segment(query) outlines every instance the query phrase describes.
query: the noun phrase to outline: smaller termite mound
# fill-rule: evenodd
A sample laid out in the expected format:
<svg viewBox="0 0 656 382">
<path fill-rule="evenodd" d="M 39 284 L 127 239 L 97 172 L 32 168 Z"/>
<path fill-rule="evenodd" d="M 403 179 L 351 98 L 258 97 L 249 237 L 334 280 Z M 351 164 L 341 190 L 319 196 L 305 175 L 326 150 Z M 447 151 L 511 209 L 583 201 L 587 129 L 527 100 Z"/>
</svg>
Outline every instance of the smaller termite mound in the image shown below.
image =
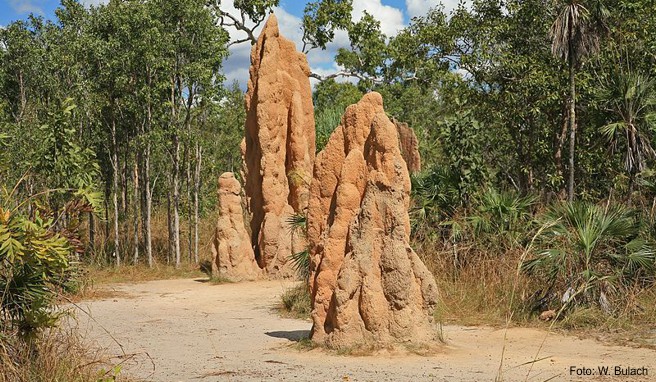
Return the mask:
<svg viewBox="0 0 656 382">
<path fill-rule="evenodd" d="M 250 242 L 250 238 L 245 226 L 241 195 L 241 185 L 232 172 L 225 172 L 219 177 L 218 186 L 219 217 L 216 226 L 212 247 L 213 260 L 212 265 L 212 274 L 233 281 L 254 280 L 262 276 L 262 272 L 256 263 L 254 253 Z"/>
<path fill-rule="evenodd" d="M 373 92 L 364 96 L 360 102 L 347 108 L 340 124 L 331 136 L 324 150 L 317 156 L 310 191 L 308 222 L 308 236 L 310 247 L 312 312 L 313 326 L 311 336 L 314 341 L 332 348 L 344 348 L 362 345 L 388 345 L 396 343 L 428 343 L 437 339 L 432 317 L 438 299 L 437 286 L 432 275 L 409 245 L 410 228 L 408 210 L 410 199 L 410 181 L 408 168 L 401 153 L 397 128 L 386 116 L 380 94 Z"/>
</svg>

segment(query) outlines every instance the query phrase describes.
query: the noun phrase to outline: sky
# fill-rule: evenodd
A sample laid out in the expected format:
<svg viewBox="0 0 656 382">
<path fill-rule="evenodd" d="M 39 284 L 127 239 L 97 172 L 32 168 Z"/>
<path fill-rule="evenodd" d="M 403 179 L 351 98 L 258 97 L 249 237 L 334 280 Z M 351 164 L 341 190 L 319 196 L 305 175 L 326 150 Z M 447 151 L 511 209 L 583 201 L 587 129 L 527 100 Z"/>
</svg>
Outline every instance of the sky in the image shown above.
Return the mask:
<svg viewBox="0 0 656 382">
<path fill-rule="evenodd" d="M 458 5 L 459 0 L 353 0 L 353 11 L 351 16 L 354 21 L 360 20 L 365 9 L 381 22 L 381 29 L 388 36 L 393 36 L 406 26 L 412 17 L 425 15 L 430 8 L 443 4 L 447 13 Z M 31 13 L 48 18 L 54 18 L 54 11 L 59 4 L 59 0 L 0 0 L 0 27 L 7 25 L 13 21 L 26 18 Z M 281 0 L 279 5 L 274 11 L 278 18 L 281 34 L 295 42 L 299 50 L 302 46 L 301 20 L 304 8 L 308 1 L 304 0 Z M 328 45 L 326 50 L 314 49 L 308 55 L 308 61 L 313 72 L 322 75 L 338 72 L 340 68 L 334 63 L 334 57 L 337 49 L 348 45 L 348 38 L 345 32 L 337 32 L 333 42 Z M 250 47 L 248 43 L 233 45 L 230 49 L 231 55 L 224 63 L 224 71 L 227 83 L 237 80 L 244 87 L 248 78 Z M 108 0 L 78 0 L 86 5 L 96 5 Z M 243 36 L 236 31 L 230 31 L 231 39 L 237 39 Z M 229 10 L 232 6 L 232 0 L 222 0 Z"/>
</svg>

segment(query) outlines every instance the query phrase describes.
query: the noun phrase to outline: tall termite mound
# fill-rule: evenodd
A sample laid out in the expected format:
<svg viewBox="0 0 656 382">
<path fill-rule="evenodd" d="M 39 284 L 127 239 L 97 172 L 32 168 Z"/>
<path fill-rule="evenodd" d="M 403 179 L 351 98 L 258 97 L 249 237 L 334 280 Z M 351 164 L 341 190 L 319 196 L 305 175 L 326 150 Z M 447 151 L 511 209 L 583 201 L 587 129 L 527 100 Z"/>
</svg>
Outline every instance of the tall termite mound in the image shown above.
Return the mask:
<svg viewBox="0 0 656 382">
<path fill-rule="evenodd" d="M 306 243 L 293 243 L 288 220 L 292 215 L 306 212 L 308 201 L 308 192 L 315 155 L 315 127 L 311 88 L 309 80 L 310 70 L 305 55 L 297 51 L 293 42 L 284 38 L 280 34 L 276 17 L 271 15 L 251 52 L 250 76 L 245 102 L 247 114 L 244 139 L 241 146 L 244 165 L 245 191 L 249 211 L 251 215 L 251 242 L 259 265 L 270 275 L 284 277 L 294 275 L 294 270 L 290 258 L 291 253 L 301 251 Z"/>
<path fill-rule="evenodd" d="M 410 182 L 407 166 L 401 154 L 397 129 L 384 113 L 382 97 L 374 92 L 364 96 L 360 102 L 347 108 L 340 124 L 332 134 L 324 150 L 317 155 L 310 192 L 308 215 L 308 237 L 310 246 L 312 310 L 313 327 L 311 336 L 314 341 L 336 348 L 365 344 L 388 344 L 398 342 L 425 342 L 435 338 L 432 317 L 438 296 L 434 278 L 409 245 L 410 224 L 408 215 Z"/>
<path fill-rule="evenodd" d="M 235 281 L 256 279 L 262 275 L 262 271 L 255 261 L 253 250 L 250 244 L 250 239 L 245 226 L 241 198 L 241 185 L 232 172 L 225 172 L 218 179 L 218 194 L 219 214 L 212 246 L 213 261 L 212 266 L 212 273 L 216 275 Z"/>
</svg>

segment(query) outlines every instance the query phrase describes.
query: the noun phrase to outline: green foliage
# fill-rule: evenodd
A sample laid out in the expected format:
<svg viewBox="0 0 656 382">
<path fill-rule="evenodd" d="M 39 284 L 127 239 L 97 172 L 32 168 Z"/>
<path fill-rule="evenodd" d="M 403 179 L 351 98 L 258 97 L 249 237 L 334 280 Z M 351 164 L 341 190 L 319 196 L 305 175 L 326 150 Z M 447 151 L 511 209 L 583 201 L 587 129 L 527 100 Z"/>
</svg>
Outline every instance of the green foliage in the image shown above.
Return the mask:
<svg viewBox="0 0 656 382">
<path fill-rule="evenodd" d="M 324 149 L 333 131 L 339 126 L 344 110 L 338 107 L 325 109 L 315 115 L 316 135 L 316 151 L 317 153 Z"/>
<path fill-rule="evenodd" d="M 234 0 L 233 3 L 234 7 L 240 11 L 245 13 L 250 19 L 255 21 L 262 20 L 268 11 L 274 7 L 278 6 L 280 0 Z M 219 0 L 218 2 L 220 6 L 221 1 Z"/>
<path fill-rule="evenodd" d="M 460 109 L 456 116 L 445 118 L 441 126 L 440 134 L 443 142 L 444 160 L 448 163 L 449 173 L 458 179 L 457 187 L 459 198 L 464 205 L 469 204 L 469 200 L 490 177 L 489 171 L 483 156 L 486 144 L 483 127 L 463 101 L 455 100 Z"/>
<path fill-rule="evenodd" d="M 301 279 L 308 280 L 310 272 L 310 263 L 309 248 L 307 248 L 297 253 L 292 253 L 291 258 L 294 268 Z M 287 219 L 287 224 L 293 239 L 294 235 L 300 235 L 305 240 L 307 240 L 307 216 L 303 212 L 289 216 Z"/>
<path fill-rule="evenodd" d="M 645 170 L 649 159 L 653 159 L 656 155 L 652 145 L 650 134 L 656 130 L 656 80 L 647 73 L 642 73 L 630 68 L 625 68 L 620 60 L 615 65 L 611 66 L 604 75 L 599 77 L 600 85 L 598 90 L 597 97 L 604 109 L 611 113 L 610 122 L 599 128 L 602 134 L 615 150 L 620 140 L 624 142 L 624 169 L 632 176 Z"/>
<path fill-rule="evenodd" d="M 9 162 L 8 148 L 9 146 L 9 136 L 3 133 L 0 133 L 0 171 L 2 171 L 8 168 Z M 1 175 L 3 173 L 1 172 L 0 172 Z"/>
<path fill-rule="evenodd" d="M 52 231 L 52 220 L 43 220 L 37 212 L 32 220 L 22 216 L 5 203 L 0 208 L 0 266 L 0 324 L 16 328 L 23 336 L 30 337 L 42 329 L 51 326 L 56 322 L 57 316 L 51 312 L 56 287 L 63 281 L 63 277 L 69 266 L 69 258 L 74 252 L 67 239 Z"/>
<path fill-rule="evenodd" d="M 342 113 L 349 105 L 357 103 L 362 98 L 363 94 L 356 86 L 350 83 L 339 83 L 333 79 L 327 79 L 317 84 L 314 89 L 313 94 L 313 101 L 316 112 L 315 114 L 318 115 L 329 110 L 341 110 Z"/>
<path fill-rule="evenodd" d="M 100 172 L 99 166 L 95 160 L 95 154 L 90 148 L 82 148 L 77 142 L 77 132 L 71 123 L 73 111 L 77 108 L 70 97 L 62 102 L 61 109 L 54 112 L 48 112 L 48 123 L 39 127 L 38 131 L 42 144 L 32 155 L 35 162 L 35 171 L 46 179 L 47 184 L 50 188 L 81 189 L 93 186 Z"/>
<path fill-rule="evenodd" d="M 607 312 L 625 307 L 626 301 L 623 296 L 633 287 L 654 281 L 656 254 L 653 245 L 640 236 L 640 224 L 635 210 L 619 205 L 601 206 L 583 202 L 557 204 L 547 212 L 541 233 L 536 237 L 534 255 L 521 266 L 525 272 L 542 280 L 549 289 L 555 288 L 563 298 L 565 305 L 598 305 Z"/>
<path fill-rule="evenodd" d="M 527 237 L 527 233 L 531 231 L 531 224 L 533 216 L 532 209 L 536 202 L 536 198 L 532 196 L 521 196 L 513 192 L 505 191 L 500 192 L 494 189 L 489 189 L 476 198 L 474 213 L 467 218 L 473 229 L 474 234 L 481 239 L 492 238 L 494 243 L 503 243 L 504 248 L 499 248 L 500 253 L 511 248 L 520 246 Z"/>
<path fill-rule="evenodd" d="M 421 221 L 428 219 L 432 219 L 432 223 L 436 223 L 443 219 L 451 217 L 459 206 L 462 206 L 462 200 L 459 193 L 459 177 L 447 167 L 443 167 L 433 166 L 428 170 L 411 176 L 413 202 L 414 200 L 413 214 Z"/>
<path fill-rule="evenodd" d="M 453 35 L 449 29 L 448 17 L 443 11 L 443 7 L 430 10 L 425 17 L 415 18 L 408 27 L 398 33 L 389 43 L 388 49 L 393 62 L 388 73 L 388 78 L 405 79 L 411 79 L 423 84 L 429 84 L 433 81 L 441 79 L 450 70 L 450 63 L 448 59 L 448 49 L 451 49 L 453 43 Z"/>
<path fill-rule="evenodd" d="M 373 79 L 379 78 L 381 76 L 387 54 L 386 36 L 380 31 L 380 22 L 365 10 L 364 15 L 358 22 L 352 24 L 347 28 L 348 32 L 350 44 L 350 49 L 340 48 L 335 58 L 335 62 L 339 65 L 343 66 L 346 70 L 359 76 L 361 80 L 359 88 L 371 88 Z"/>
<path fill-rule="evenodd" d="M 307 51 L 307 48 L 317 48 L 325 49 L 327 44 L 333 40 L 335 35 L 335 30 L 345 30 L 351 25 L 352 0 L 325 0 L 321 1 L 310 2 L 305 6 L 303 20 L 303 36 L 304 46 L 303 51 Z"/>
</svg>

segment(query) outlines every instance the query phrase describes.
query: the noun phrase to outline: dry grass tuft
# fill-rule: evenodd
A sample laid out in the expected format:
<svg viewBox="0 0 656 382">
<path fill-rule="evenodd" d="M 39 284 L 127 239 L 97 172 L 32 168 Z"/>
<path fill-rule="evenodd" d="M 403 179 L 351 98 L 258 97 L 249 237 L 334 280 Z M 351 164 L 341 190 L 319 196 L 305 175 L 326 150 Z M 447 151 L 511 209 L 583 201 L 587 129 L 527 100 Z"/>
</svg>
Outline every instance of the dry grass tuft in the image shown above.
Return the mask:
<svg viewBox="0 0 656 382">
<path fill-rule="evenodd" d="M 103 355 L 101 351 L 93 349 L 82 342 L 80 336 L 72 329 L 55 328 L 42 332 L 35 340 L 28 342 L 20 340 L 15 333 L 5 332 L 0 332 L 0 382 L 64 381 L 69 382 L 90 382 L 129 381 L 130 379 L 120 374 L 120 367 L 115 367 Z"/>
<path fill-rule="evenodd" d="M 279 309 L 284 316 L 289 317 L 307 320 L 310 320 L 311 308 L 311 300 L 308 288 L 303 282 L 286 291 L 281 297 L 281 304 Z"/>
<path fill-rule="evenodd" d="M 422 258 L 435 277 L 440 295 L 440 303 L 435 313 L 436 321 L 444 323 L 456 323 L 469 326 L 485 325 L 501 327 L 505 325 L 508 314 L 513 313 L 513 321 L 526 323 L 532 319 L 524 309 L 521 296 L 512 300 L 517 264 L 521 255 L 518 251 L 505 254 L 497 258 L 492 258 L 483 254 L 479 255 L 479 260 L 469 262 L 466 266 L 458 267 L 453 265 L 452 257 L 443 253 L 419 253 Z M 520 274 L 516 291 L 527 293 L 531 288 L 529 280 Z"/>
</svg>

